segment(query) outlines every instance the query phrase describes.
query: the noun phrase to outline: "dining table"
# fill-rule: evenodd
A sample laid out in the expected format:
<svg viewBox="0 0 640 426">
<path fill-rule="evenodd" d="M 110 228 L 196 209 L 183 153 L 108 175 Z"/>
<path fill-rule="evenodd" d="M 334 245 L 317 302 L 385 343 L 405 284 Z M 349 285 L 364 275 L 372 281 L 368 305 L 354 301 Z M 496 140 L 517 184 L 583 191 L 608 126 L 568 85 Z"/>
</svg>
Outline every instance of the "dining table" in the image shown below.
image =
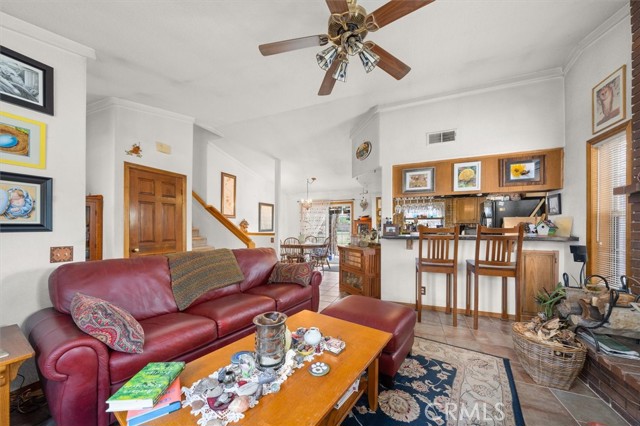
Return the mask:
<svg viewBox="0 0 640 426">
<path fill-rule="evenodd" d="M 280 245 L 281 249 L 289 249 L 298 250 L 299 256 L 304 257 L 306 251 L 311 251 L 315 249 L 319 249 L 324 247 L 327 245 L 323 243 L 318 243 L 304 242 L 306 243 L 283 244 Z"/>
</svg>

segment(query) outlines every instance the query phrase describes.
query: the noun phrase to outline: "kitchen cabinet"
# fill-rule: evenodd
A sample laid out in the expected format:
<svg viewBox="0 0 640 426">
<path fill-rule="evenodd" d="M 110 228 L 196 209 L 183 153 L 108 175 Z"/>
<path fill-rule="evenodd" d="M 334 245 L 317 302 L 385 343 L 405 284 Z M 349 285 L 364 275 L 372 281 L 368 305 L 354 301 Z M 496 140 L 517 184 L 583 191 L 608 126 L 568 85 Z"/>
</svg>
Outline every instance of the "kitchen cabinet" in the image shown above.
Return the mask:
<svg viewBox="0 0 640 426">
<path fill-rule="evenodd" d="M 485 197 L 462 197 L 454 199 L 454 224 L 476 224 L 480 222 L 481 207 L 485 200 Z"/>
<path fill-rule="evenodd" d="M 362 233 L 368 233 L 371 231 L 372 221 L 370 217 L 368 218 L 361 218 L 353 221 L 352 230 L 352 235 L 359 235 Z"/>
<path fill-rule="evenodd" d="M 338 246 L 339 254 L 339 291 L 359 295 L 380 299 L 381 293 L 380 264 L 381 266 L 380 245 L 366 247 L 350 246 Z"/>
<path fill-rule="evenodd" d="M 535 303 L 535 295 L 544 289 L 550 292 L 555 288 L 559 281 L 558 262 L 559 251 L 554 251 L 530 250 L 523 250 L 521 278 L 521 309 L 522 321 L 525 321 L 537 315 L 542 309 Z"/>
</svg>

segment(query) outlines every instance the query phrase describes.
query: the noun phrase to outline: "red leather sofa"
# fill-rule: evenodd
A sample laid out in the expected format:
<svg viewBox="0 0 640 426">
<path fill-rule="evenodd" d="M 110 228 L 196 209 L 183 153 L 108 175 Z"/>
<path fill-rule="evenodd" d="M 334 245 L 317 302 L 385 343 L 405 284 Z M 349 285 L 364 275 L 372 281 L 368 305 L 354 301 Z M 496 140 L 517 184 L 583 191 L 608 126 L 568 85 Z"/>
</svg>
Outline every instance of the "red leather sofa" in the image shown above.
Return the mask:
<svg viewBox="0 0 640 426">
<path fill-rule="evenodd" d="M 232 250 L 245 277 L 242 282 L 208 292 L 200 297 L 184 311 L 178 311 L 173 295 L 167 258 L 163 256 L 152 256 L 127 259 L 116 259 L 66 264 L 56 269 L 49 278 L 49 294 L 53 307 L 41 310 L 31 315 L 25 324 L 29 339 L 36 352 L 36 362 L 51 413 L 58 426 L 107 426 L 114 418 L 105 412 L 107 398 L 150 361 L 191 361 L 255 331 L 252 318 L 261 313 L 276 310 L 290 315 L 302 310 L 318 310 L 321 274 L 314 270 L 310 285 L 305 287 L 295 284 L 266 284 L 277 259 L 275 251 L 269 248 Z M 136 318 L 144 329 L 145 337 L 143 353 L 133 354 L 114 351 L 98 340 L 81 331 L 75 324 L 70 314 L 70 303 L 76 292 L 104 299 L 125 309 Z"/>
</svg>

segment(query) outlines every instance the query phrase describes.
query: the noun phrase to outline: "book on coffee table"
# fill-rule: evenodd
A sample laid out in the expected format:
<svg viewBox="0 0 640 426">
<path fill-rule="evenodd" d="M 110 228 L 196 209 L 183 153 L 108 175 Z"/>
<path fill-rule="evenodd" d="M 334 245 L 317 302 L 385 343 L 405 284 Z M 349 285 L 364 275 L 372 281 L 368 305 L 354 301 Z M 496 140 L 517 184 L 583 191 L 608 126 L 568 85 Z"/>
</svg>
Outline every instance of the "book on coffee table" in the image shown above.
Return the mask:
<svg viewBox="0 0 640 426">
<path fill-rule="evenodd" d="M 109 412 L 135 410 L 150 408 L 154 406 L 168 387 L 173 383 L 185 366 L 185 362 L 153 362 L 148 364 L 141 370 L 137 373 L 114 394 L 106 401 L 109 405 L 106 411 Z"/>
<path fill-rule="evenodd" d="M 163 394 L 158 401 L 152 408 L 140 410 L 131 410 L 127 412 L 127 426 L 137 426 L 158 418 L 181 408 L 181 395 L 180 378 L 176 378 L 176 379 Z"/>
</svg>

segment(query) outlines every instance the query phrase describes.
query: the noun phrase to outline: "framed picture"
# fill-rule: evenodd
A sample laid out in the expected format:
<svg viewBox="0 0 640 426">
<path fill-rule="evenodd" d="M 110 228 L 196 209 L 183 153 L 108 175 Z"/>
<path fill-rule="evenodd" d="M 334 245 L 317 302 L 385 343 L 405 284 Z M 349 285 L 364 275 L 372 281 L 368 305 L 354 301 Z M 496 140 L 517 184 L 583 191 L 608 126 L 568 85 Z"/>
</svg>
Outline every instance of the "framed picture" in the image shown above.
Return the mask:
<svg viewBox="0 0 640 426">
<path fill-rule="evenodd" d="M 8 113 L 0 111 L 0 163 L 43 169 L 45 168 L 46 138 L 46 125 L 40 122 Z"/>
<path fill-rule="evenodd" d="M 475 162 L 455 163 L 453 166 L 453 191 L 477 191 L 481 189 L 481 162 Z"/>
<path fill-rule="evenodd" d="M 545 178 L 544 168 L 545 160 L 545 156 L 533 156 L 531 157 L 524 157 L 500 159 L 500 186 L 515 186 L 537 184 L 544 184 Z"/>
<path fill-rule="evenodd" d="M 258 232 L 274 232 L 274 205 L 266 203 L 259 203 L 259 219 Z"/>
<path fill-rule="evenodd" d="M 54 115 L 53 78 L 53 68 L 5 47 L 0 45 L 0 100 L 50 115 Z"/>
<path fill-rule="evenodd" d="M 626 118 L 626 65 L 624 65 L 607 77 L 592 89 L 592 133 L 595 134 L 605 129 L 610 127 Z"/>
<path fill-rule="evenodd" d="M 224 216 L 232 218 L 236 218 L 236 176 L 222 172 L 221 175 L 221 212 Z"/>
<path fill-rule="evenodd" d="M 52 231 L 52 178 L 42 177 L 4 172 L 0 172 L 0 232 Z"/>
<path fill-rule="evenodd" d="M 562 213 L 561 206 L 561 197 L 560 193 L 556 193 L 558 194 L 549 195 L 547 198 L 547 211 L 549 215 L 558 215 Z"/>
<path fill-rule="evenodd" d="M 403 176 L 402 193 L 419 192 L 435 192 L 435 167 L 425 167 L 427 168 L 406 169 L 402 171 Z"/>
</svg>

